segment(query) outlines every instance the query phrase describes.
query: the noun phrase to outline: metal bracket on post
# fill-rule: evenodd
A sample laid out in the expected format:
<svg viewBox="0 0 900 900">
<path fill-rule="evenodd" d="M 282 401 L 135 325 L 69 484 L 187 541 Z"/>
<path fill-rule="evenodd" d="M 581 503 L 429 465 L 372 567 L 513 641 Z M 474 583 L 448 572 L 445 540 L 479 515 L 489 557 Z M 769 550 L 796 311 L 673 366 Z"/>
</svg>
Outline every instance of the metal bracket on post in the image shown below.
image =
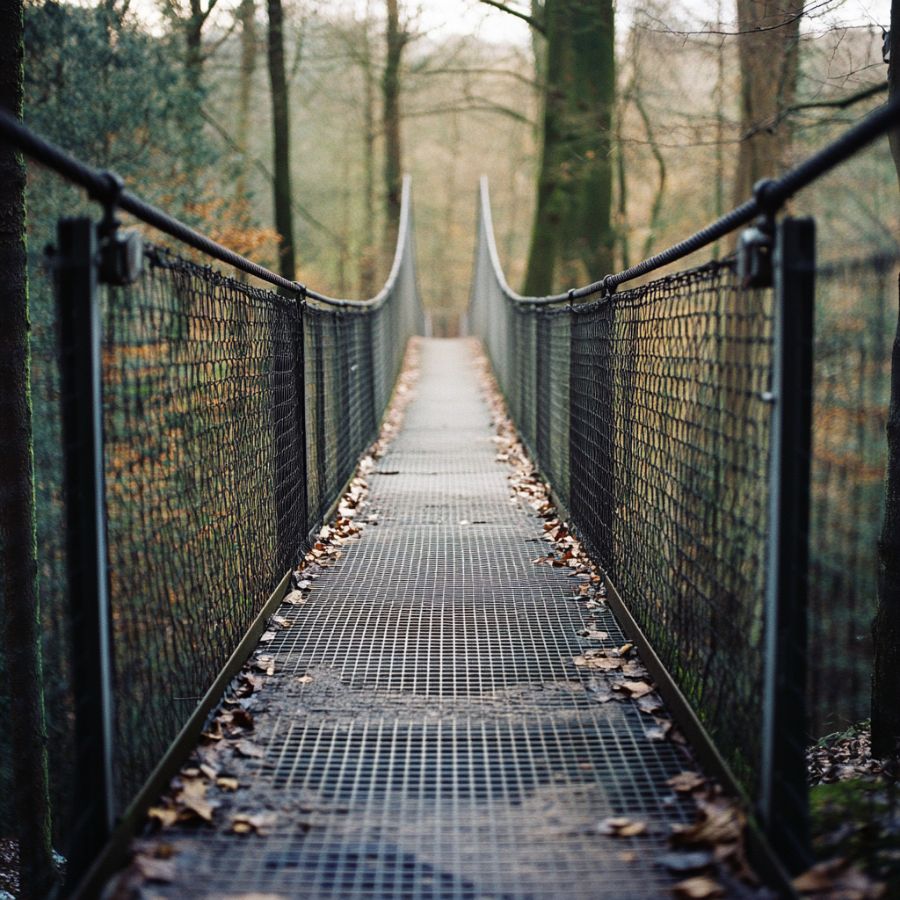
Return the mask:
<svg viewBox="0 0 900 900">
<path fill-rule="evenodd" d="M 772 406 L 769 488 L 769 535 L 766 582 L 764 682 L 762 748 L 759 814 L 774 850 L 793 874 L 811 865 L 808 793 L 806 782 L 806 655 L 809 531 L 809 511 L 815 258 L 814 220 L 785 218 L 778 224 L 774 250 L 774 362 L 770 395 Z"/>
<path fill-rule="evenodd" d="M 99 228 L 88 218 L 62 219 L 58 227 L 58 246 L 56 256 L 56 300 L 59 325 L 62 410 L 65 445 L 66 528 L 69 602 L 72 620 L 76 739 L 75 809 L 79 818 L 67 868 L 68 883 L 75 885 L 111 833 L 115 818 L 113 767 L 113 666 L 108 565 L 102 409 L 101 330 L 98 288 L 100 263 Z"/>
<path fill-rule="evenodd" d="M 100 200 L 104 205 L 104 215 L 98 230 L 100 262 L 100 281 L 105 284 L 123 286 L 133 283 L 140 277 L 143 265 L 143 239 L 140 233 L 134 230 L 121 231 L 118 216 L 118 200 L 124 188 L 124 184 L 121 178 L 113 172 L 106 172 L 105 176 L 109 186 L 109 194 Z"/>
<path fill-rule="evenodd" d="M 743 288 L 758 288 L 771 287 L 773 283 L 773 255 L 775 228 L 775 214 L 778 207 L 771 202 L 771 189 L 774 185 L 773 180 L 765 179 L 754 184 L 754 196 L 761 212 L 753 224 L 743 230 L 738 240 L 737 251 L 737 266 L 738 280 Z"/>
</svg>

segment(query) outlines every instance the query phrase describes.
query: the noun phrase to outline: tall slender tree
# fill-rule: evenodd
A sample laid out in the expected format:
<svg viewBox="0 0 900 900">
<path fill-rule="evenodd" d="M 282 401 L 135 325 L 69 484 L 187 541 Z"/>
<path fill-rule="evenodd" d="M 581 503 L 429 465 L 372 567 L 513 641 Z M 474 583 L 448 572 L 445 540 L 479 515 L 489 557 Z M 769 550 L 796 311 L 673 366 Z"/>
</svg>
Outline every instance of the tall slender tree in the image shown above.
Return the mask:
<svg viewBox="0 0 900 900">
<path fill-rule="evenodd" d="M 25 171 L 22 157 L 4 143 L 0 147 L 0 270 L 3 274 L 0 302 L 0 566 L 4 612 L 5 687 L 11 706 L 11 718 L 3 726 L 11 730 L 14 806 L 19 832 L 21 898 L 45 898 L 54 881 L 47 762 L 47 736 L 43 705 L 40 613 L 37 586 L 38 571 L 34 508 L 34 480 L 30 370 L 30 333 L 25 236 Z M 23 2 L 0 3 L 0 106 L 21 118 L 23 109 Z"/>
<path fill-rule="evenodd" d="M 790 142 L 789 120 L 784 115 L 794 101 L 797 79 L 799 47 L 799 25 L 803 10 L 803 0 L 737 0 L 738 30 L 738 52 L 741 76 L 740 115 L 741 138 L 734 182 L 734 201 L 736 205 L 748 198 L 757 180 L 775 175 L 789 162 Z"/>
<path fill-rule="evenodd" d="M 280 236 L 279 253 L 279 270 L 281 275 L 291 281 L 295 280 L 295 257 L 290 160 L 289 92 L 286 76 L 284 48 L 284 18 L 281 0 L 267 0 L 268 12 L 268 63 L 271 91 L 274 155 L 274 174 L 273 183 L 275 226 Z"/>
<path fill-rule="evenodd" d="M 375 106 L 377 89 L 374 56 L 370 34 L 370 8 L 367 0 L 359 61 L 363 77 L 363 148 L 364 170 L 364 216 L 362 246 L 360 265 L 360 292 L 363 297 L 373 296 L 376 288 L 377 272 L 375 189 L 376 174 L 375 153 L 376 131 L 376 111 Z"/>
<path fill-rule="evenodd" d="M 219 1 L 213 0 L 187 0 L 186 5 L 184 0 L 160 0 L 162 12 L 177 31 L 183 35 L 184 45 L 184 63 L 188 85 L 197 96 L 202 92 L 202 79 L 204 63 L 216 47 L 204 47 L 204 31 Z"/>
<path fill-rule="evenodd" d="M 240 24 L 240 44 L 241 48 L 238 93 L 237 130 L 237 144 L 243 156 L 236 185 L 236 196 L 242 201 L 247 195 L 247 174 L 249 169 L 250 121 L 253 81 L 257 62 L 258 40 L 256 30 L 256 0 L 242 0 L 236 14 Z"/>
<path fill-rule="evenodd" d="M 888 456 L 885 483 L 884 515 L 879 546 L 879 565 L 877 582 L 878 606 L 873 626 L 874 656 L 871 711 L 872 748 L 875 755 L 884 756 L 900 753 L 900 317 L 894 341 L 892 355 L 890 403 L 886 430 L 887 434 Z M 888 78 L 890 98 L 900 97 L 900 0 L 893 0 L 891 7 Z M 890 132 L 890 147 L 900 181 L 900 127 Z"/>
<path fill-rule="evenodd" d="M 537 188 L 537 201 L 524 288 L 526 294 L 546 294 L 558 287 L 573 286 L 609 273 L 612 267 L 614 236 L 611 218 L 612 194 L 611 127 L 615 100 L 614 11 L 612 0 L 544 0 L 543 4 L 533 3 L 531 16 L 493 0 L 481 1 L 524 20 L 546 37 L 546 56 L 536 48 L 537 69 L 544 77 L 542 149 Z"/>
<path fill-rule="evenodd" d="M 385 200 L 385 255 L 390 255 L 397 238 L 400 217 L 402 178 L 401 114 L 400 103 L 402 53 L 410 37 L 400 22 L 398 0 L 386 0 L 386 46 L 385 65 L 382 78 Z"/>
</svg>

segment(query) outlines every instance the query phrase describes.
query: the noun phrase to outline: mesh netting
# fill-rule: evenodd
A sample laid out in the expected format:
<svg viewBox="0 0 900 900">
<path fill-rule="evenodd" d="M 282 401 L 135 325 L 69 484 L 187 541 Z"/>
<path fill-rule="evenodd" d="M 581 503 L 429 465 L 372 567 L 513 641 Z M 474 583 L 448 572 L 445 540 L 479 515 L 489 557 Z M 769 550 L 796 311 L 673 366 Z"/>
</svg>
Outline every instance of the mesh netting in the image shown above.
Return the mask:
<svg viewBox="0 0 900 900">
<path fill-rule="evenodd" d="M 530 453 L 750 795 L 758 796 L 763 720 L 764 602 L 769 522 L 769 452 L 773 350 L 772 292 L 741 289 L 730 262 L 713 263 L 575 307 L 519 297 L 505 284 L 493 244 L 489 209 L 483 208 L 470 313 L 471 329 L 484 338 L 511 413 Z M 816 273 L 816 328 L 813 369 L 814 392 L 810 495 L 809 646 L 826 652 L 793 649 L 808 658 L 809 741 L 868 716 L 872 628 L 886 448 L 885 435 L 898 259 L 891 255 L 819 266 Z"/>
<path fill-rule="evenodd" d="M 123 812 L 186 723 L 286 571 L 296 565 L 377 432 L 410 335 L 421 328 L 410 223 L 408 219 L 403 252 L 386 289 L 369 305 L 337 306 L 285 297 L 247 284 L 159 247 L 146 247 L 144 273 L 132 286 L 101 289 L 103 424 L 113 652 L 113 763 L 117 813 Z M 77 448 L 64 445 L 59 416 L 60 393 L 51 278 L 40 266 L 34 270 L 36 469 L 47 706 L 55 844 L 65 855 L 81 841 L 90 811 L 72 808 L 77 709 L 99 702 L 96 697 L 73 698 L 70 668 L 82 648 L 72 644 L 74 610 L 65 589 L 66 554 L 63 459 Z M 0 803 L 0 838 L 16 836 L 17 828 L 5 800 Z M 8 788 L 9 746 L 0 744 L 0 783 Z"/>
<path fill-rule="evenodd" d="M 887 449 L 885 431 L 890 393 L 891 343 L 896 326 L 898 258 L 881 256 L 822 266 L 817 273 L 817 288 L 811 488 L 809 626 L 811 647 L 827 648 L 827 652 L 809 654 L 810 732 L 813 739 L 842 729 L 869 716 L 872 659 L 871 628 L 876 606 L 877 550 L 882 520 Z"/>
<path fill-rule="evenodd" d="M 771 357 L 771 316 L 769 295 L 740 291 L 729 266 L 711 265 L 574 308 L 517 303 L 494 277 L 487 247 L 481 249 L 472 306 L 473 325 L 485 336 L 511 412 L 532 455 L 660 655 L 751 789 L 760 749 L 764 571 L 767 501 L 769 406 L 761 396 L 768 388 Z"/>
</svg>

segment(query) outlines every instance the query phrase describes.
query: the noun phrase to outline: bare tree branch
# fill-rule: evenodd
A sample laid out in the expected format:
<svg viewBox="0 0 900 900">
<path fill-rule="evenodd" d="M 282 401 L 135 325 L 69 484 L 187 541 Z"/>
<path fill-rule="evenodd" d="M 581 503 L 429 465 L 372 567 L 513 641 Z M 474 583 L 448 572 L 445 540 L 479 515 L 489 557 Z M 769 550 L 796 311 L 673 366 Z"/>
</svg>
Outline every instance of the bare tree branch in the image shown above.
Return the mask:
<svg viewBox="0 0 900 900">
<path fill-rule="evenodd" d="M 799 12 L 783 19 L 772 25 L 762 25 L 749 29 L 742 30 L 738 29 L 734 30 L 708 29 L 686 30 L 673 29 L 658 17 L 644 11 L 643 15 L 648 20 L 663 27 L 657 28 L 650 28 L 644 25 L 637 26 L 649 32 L 669 34 L 681 37 L 704 36 L 716 36 L 731 37 L 746 34 L 757 34 L 777 30 L 791 25 L 798 20 L 821 8 L 828 6 L 833 0 L 822 0 L 805 7 Z M 489 0 L 481 0 L 481 2 L 489 2 Z"/>
<path fill-rule="evenodd" d="M 785 113 L 787 113 L 809 109 L 828 108 L 838 108 L 843 109 L 888 90 L 888 81 L 877 84 L 872 85 L 857 92 L 844 97 L 831 100 L 814 101 L 797 104 L 786 108 Z"/>
<path fill-rule="evenodd" d="M 214 130 L 229 148 L 254 166 L 270 184 L 274 182 L 274 173 L 264 162 L 257 157 L 247 153 L 209 112 L 201 108 L 200 113 L 202 117 Z M 343 245 L 347 241 L 319 220 L 292 196 L 291 204 L 294 209 L 301 217 L 335 241 Z"/>
<path fill-rule="evenodd" d="M 500 10 L 521 20 L 526 22 L 529 26 L 543 35 L 546 35 L 546 31 L 543 25 L 533 17 L 527 14 L 517 10 L 498 0 L 479 0 L 479 2 Z"/>
<path fill-rule="evenodd" d="M 745 140 L 762 131 L 768 130 L 773 131 L 789 116 L 797 112 L 814 109 L 845 109 L 857 103 L 870 98 L 888 89 L 888 82 L 884 81 L 878 84 L 870 86 L 847 96 L 830 100 L 810 101 L 791 105 L 784 108 L 777 117 L 758 124 L 744 134 L 740 140 Z"/>
<path fill-rule="evenodd" d="M 474 102 L 458 105 L 450 105 L 429 109 L 408 111 L 404 112 L 404 118 L 418 118 L 457 113 L 476 112 L 487 112 L 500 114 L 533 128 L 535 126 L 535 122 L 517 110 L 480 98 Z"/>
<path fill-rule="evenodd" d="M 539 82 L 520 73 L 511 70 L 473 67 L 474 68 L 458 67 L 442 67 L 444 68 L 426 69 L 421 70 L 416 74 L 427 75 L 495 75 L 513 78 L 532 88 L 540 89 L 544 86 Z"/>
</svg>

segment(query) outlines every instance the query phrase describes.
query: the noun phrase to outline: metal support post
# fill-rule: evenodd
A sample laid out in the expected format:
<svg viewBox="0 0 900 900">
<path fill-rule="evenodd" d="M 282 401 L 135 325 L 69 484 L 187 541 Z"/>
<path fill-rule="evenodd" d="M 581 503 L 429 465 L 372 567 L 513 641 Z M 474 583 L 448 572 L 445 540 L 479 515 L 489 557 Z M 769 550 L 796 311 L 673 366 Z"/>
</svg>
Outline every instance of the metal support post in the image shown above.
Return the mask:
<svg viewBox="0 0 900 900">
<path fill-rule="evenodd" d="M 328 508 L 332 480 L 329 476 L 329 463 L 327 451 L 325 407 L 325 392 L 324 375 L 325 367 L 321 320 L 313 330 L 313 364 L 315 368 L 315 412 L 316 434 L 316 455 L 319 479 L 318 505 L 314 521 L 318 523 L 319 519 Z"/>
<path fill-rule="evenodd" d="M 299 298 L 296 305 L 296 323 L 293 360 L 294 370 L 295 418 L 296 439 L 300 457 L 300 465 L 302 516 L 302 528 L 295 538 L 296 542 L 303 545 L 311 527 L 311 519 L 309 505 L 309 472 L 307 442 L 306 380 L 305 365 L 305 305 Z M 296 558 L 292 558 L 291 565 L 299 563 L 299 554 L 305 547 L 295 546 Z"/>
<path fill-rule="evenodd" d="M 379 320 L 379 312 L 365 316 L 364 368 L 364 376 L 368 384 L 367 392 L 369 408 L 369 413 L 363 426 L 365 431 L 364 442 L 367 446 L 377 438 L 382 411 L 379 407 L 376 388 L 376 373 L 374 351 L 375 330 Z M 384 364 L 382 359 L 380 368 L 384 369 Z"/>
<path fill-rule="evenodd" d="M 805 757 L 806 741 L 806 657 L 811 427 L 815 257 L 814 220 L 785 218 L 778 224 L 774 252 L 774 354 L 771 396 L 773 404 L 770 455 L 770 511 L 766 595 L 763 736 L 759 813 L 773 847 L 792 874 L 810 865 L 809 815 Z"/>
<path fill-rule="evenodd" d="M 62 416 L 64 429 L 68 592 L 72 625 L 76 738 L 75 823 L 67 867 L 68 884 L 75 885 L 111 833 L 115 818 L 115 803 L 112 754 L 113 738 L 112 657 L 108 565 L 101 383 L 101 333 L 98 282 L 99 245 L 97 226 L 87 218 L 61 219 L 58 228 L 56 295 L 60 340 Z"/>
</svg>

